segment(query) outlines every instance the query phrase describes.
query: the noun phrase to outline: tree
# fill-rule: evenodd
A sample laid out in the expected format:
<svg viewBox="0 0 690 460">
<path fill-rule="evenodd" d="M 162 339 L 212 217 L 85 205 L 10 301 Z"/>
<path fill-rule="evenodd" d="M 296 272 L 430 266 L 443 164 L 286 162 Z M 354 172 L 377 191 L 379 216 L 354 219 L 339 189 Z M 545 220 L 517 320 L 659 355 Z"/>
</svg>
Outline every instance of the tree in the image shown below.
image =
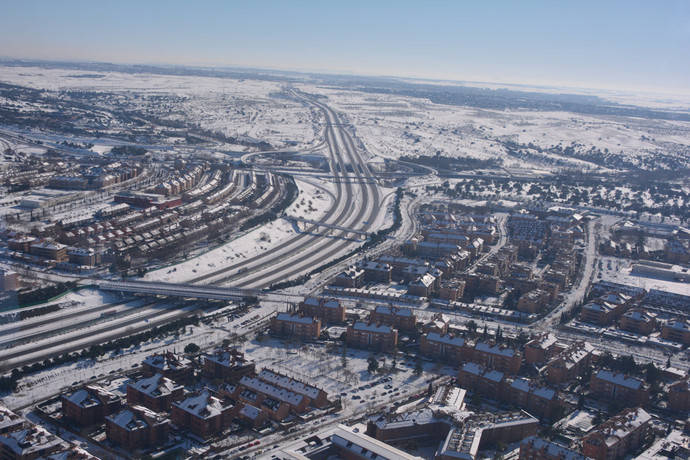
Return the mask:
<svg viewBox="0 0 690 460">
<path fill-rule="evenodd" d="M 188 343 L 184 348 L 184 352 L 188 354 L 192 354 L 196 353 L 200 351 L 200 347 L 197 344 L 193 343 Z"/>
<path fill-rule="evenodd" d="M 378 370 L 379 366 L 379 362 L 378 361 L 374 356 L 370 356 L 368 359 L 368 369 L 369 373 L 374 373 Z"/>
<path fill-rule="evenodd" d="M 470 320 L 465 323 L 468 330 L 473 334 L 475 334 L 477 329 L 477 324 L 474 320 Z"/>
<path fill-rule="evenodd" d="M 418 357 L 415 363 L 414 374 L 417 375 L 421 375 L 423 371 L 423 366 L 421 358 Z"/>
<path fill-rule="evenodd" d="M 347 348 L 345 342 L 343 342 L 343 344 L 341 354 L 341 364 L 343 368 L 347 368 Z"/>
</svg>

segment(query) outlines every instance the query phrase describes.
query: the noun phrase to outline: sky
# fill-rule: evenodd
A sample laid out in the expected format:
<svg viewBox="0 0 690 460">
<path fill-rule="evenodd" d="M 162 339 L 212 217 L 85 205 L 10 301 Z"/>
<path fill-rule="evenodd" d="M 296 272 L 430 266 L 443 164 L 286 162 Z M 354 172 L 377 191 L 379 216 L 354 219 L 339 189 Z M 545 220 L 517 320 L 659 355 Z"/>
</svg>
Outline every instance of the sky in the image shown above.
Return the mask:
<svg viewBox="0 0 690 460">
<path fill-rule="evenodd" d="M 690 94 L 690 0 L 626 1 L 551 0 L 417 1 L 339 1 L 261 0 L 227 1 L 128 0 L 76 1 L 1 0 L 0 12 L 0 57 L 15 58 L 161 64 L 258 67 L 291 70 L 525 84 L 649 91 Z"/>
</svg>

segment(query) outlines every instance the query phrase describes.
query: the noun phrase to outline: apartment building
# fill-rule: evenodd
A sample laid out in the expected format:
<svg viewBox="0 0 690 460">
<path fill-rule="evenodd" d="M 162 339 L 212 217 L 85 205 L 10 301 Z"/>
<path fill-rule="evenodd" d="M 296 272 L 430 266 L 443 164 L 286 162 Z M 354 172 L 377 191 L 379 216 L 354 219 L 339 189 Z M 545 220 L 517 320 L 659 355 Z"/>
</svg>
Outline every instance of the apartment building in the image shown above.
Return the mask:
<svg viewBox="0 0 690 460">
<path fill-rule="evenodd" d="M 556 336 L 551 333 L 544 333 L 527 342 L 524 349 L 525 361 L 530 364 L 535 363 L 544 363 L 561 352 L 567 347 L 563 343 L 559 342 Z"/>
<path fill-rule="evenodd" d="M 500 395 L 505 394 L 507 384 L 504 373 L 494 370 L 487 369 L 476 363 L 468 362 L 460 366 L 458 374 L 458 385 L 464 388 L 483 395 L 496 399 L 500 398 Z"/>
<path fill-rule="evenodd" d="M 130 451 L 155 447 L 164 444 L 168 439 L 168 435 L 170 424 L 170 420 L 166 417 L 147 408 L 142 406 L 134 405 L 106 417 L 106 435 L 109 441 L 114 443 Z"/>
<path fill-rule="evenodd" d="M 388 325 L 378 324 L 370 322 L 357 321 L 352 325 L 347 327 L 346 336 L 346 343 L 350 346 L 375 350 L 381 350 L 391 351 L 397 346 L 398 340 L 398 330 Z"/>
<path fill-rule="evenodd" d="M 575 379 L 576 377 L 581 376 L 591 367 L 592 355 L 594 348 L 592 345 L 586 342 L 579 341 L 574 343 L 557 355 L 548 361 L 543 372 L 545 379 L 552 384 L 561 384 Z"/>
<path fill-rule="evenodd" d="M 305 340 L 315 340 L 319 338 L 321 331 L 321 320 L 314 317 L 305 316 L 295 313 L 280 312 L 271 319 L 270 330 L 272 334 L 299 338 Z"/>
<path fill-rule="evenodd" d="M 526 378 L 517 378 L 511 382 L 508 388 L 508 400 L 517 406 L 538 417 L 550 419 L 557 415 L 561 406 L 560 400 L 556 390 L 544 386 L 538 385 Z"/>
<path fill-rule="evenodd" d="M 620 318 L 619 323 L 620 330 L 621 329 L 641 335 L 648 335 L 654 331 L 657 323 L 655 316 L 645 311 L 644 309 L 632 308 L 624 313 Z"/>
<path fill-rule="evenodd" d="M 251 375 L 255 372 L 255 364 L 246 359 L 243 352 L 234 348 L 221 348 L 202 356 L 202 374 L 209 379 L 220 379 L 229 382 L 237 382 L 242 376 Z"/>
<path fill-rule="evenodd" d="M 690 411 L 690 379 L 686 377 L 686 378 L 670 385 L 668 391 L 669 409 L 680 412 L 684 412 Z"/>
<path fill-rule="evenodd" d="M 636 449 L 646 437 L 650 426 L 651 417 L 643 408 L 630 408 L 611 418 L 597 427 L 582 439 L 582 450 L 584 455 L 595 460 L 617 460 Z"/>
<path fill-rule="evenodd" d="M 156 374 L 151 377 L 144 378 L 132 383 L 128 384 L 126 390 L 127 398 L 127 402 L 129 406 L 141 405 L 155 412 L 164 412 L 169 410 L 172 403 L 181 399 L 184 394 L 184 387 L 165 377 L 161 374 Z"/>
<path fill-rule="evenodd" d="M 678 319 L 667 321 L 661 326 L 661 334 L 662 338 L 687 345 L 690 344 L 690 326 L 686 321 Z"/>
<path fill-rule="evenodd" d="M 381 305 L 377 305 L 371 313 L 369 319 L 370 323 L 384 324 L 392 326 L 400 331 L 411 332 L 416 330 L 416 316 L 410 308 Z"/>
<path fill-rule="evenodd" d="M 113 393 L 97 385 L 88 385 L 67 395 L 62 395 L 60 399 L 61 401 L 63 418 L 79 425 L 86 426 L 102 423 L 105 417 L 119 410 L 121 405 L 121 401 L 119 397 Z"/>
<path fill-rule="evenodd" d="M 307 404 L 319 408 L 323 408 L 329 405 L 328 394 L 322 389 L 315 386 L 287 376 L 272 370 L 265 368 L 256 376 L 261 380 L 283 389 L 288 390 L 307 398 Z"/>
<path fill-rule="evenodd" d="M 518 373 L 522 363 L 522 353 L 518 350 L 507 346 L 503 344 L 493 344 L 479 341 L 475 344 L 472 350 L 471 356 L 471 360 L 485 367 L 498 370 L 505 373 L 516 374 Z"/>
<path fill-rule="evenodd" d="M 142 363 L 144 377 L 150 377 L 156 374 L 162 374 L 163 376 L 176 382 L 184 383 L 189 381 L 193 378 L 194 370 L 191 360 L 181 355 L 170 352 L 165 352 L 148 356 Z"/>
<path fill-rule="evenodd" d="M 171 418 L 173 423 L 177 426 L 189 430 L 197 436 L 204 438 L 219 434 L 229 426 L 236 414 L 239 408 L 230 402 L 226 402 L 212 395 L 208 388 L 196 394 L 192 395 L 181 401 L 173 403 L 171 407 Z"/>
<path fill-rule="evenodd" d="M 600 370 L 592 375 L 590 382 L 590 390 L 600 397 L 610 400 L 617 400 L 629 405 L 643 406 L 647 404 L 649 400 L 649 390 L 642 380 L 632 377 L 627 376 L 621 373 L 617 373 L 607 370 Z"/>
<path fill-rule="evenodd" d="M 423 355 L 446 361 L 457 365 L 467 360 L 468 352 L 465 339 L 461 337 L 457 337 L 452 334 L 442 334 L 435 332 L 429 332 L 421 337 L 420 342 L 420 350 Z"/>
<path fill-rule="evenodd" d="M 309 297 L 304 299 L 299 305 L 299 309 L 302 314 L 306 316 L 319 318 L 324 323 L 341 323 L 345 322 L 346 316 L 346 308 L 337 299 L 333 299 L 312 297 Z"/>
</svg>

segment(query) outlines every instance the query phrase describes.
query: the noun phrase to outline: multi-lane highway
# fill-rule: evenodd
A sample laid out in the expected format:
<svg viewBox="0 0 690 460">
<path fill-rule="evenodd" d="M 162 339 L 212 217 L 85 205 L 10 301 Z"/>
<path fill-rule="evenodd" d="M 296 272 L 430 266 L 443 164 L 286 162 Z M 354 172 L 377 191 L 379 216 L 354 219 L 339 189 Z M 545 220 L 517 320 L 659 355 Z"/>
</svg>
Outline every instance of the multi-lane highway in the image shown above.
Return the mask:
<svg viewBox="0 0 690 460">
<path fill-rule="evenodd" d="M 293 93 L 306 103 L 316 106 L 323 114 L 325 119 L 324 136 L 328 152 L 330 169 L 335 179 L 336 190 L 334 203 L 322 219 L 321 223 L 339 227 L 360 230 L 366 232 L 371 231 L 380 211 L 381 198 L 376 181 L 354 144 L 352 136 L 343 125 L 338 114 L 326 105 L 297 93 Z M 353 242 L 344 238 L 326 238 L 313 234 L 308 230 L 255 257 L 219 269 L 190 280 L 191 283 L 219 284 L 227 284 L 235 287 L 262 288 L 279 281 L 283 281 L 308 272 L 353 246 Z M 340 230 L 334 230 L 331 236 L 344 236 L 347 232 Z"/>
</svg>

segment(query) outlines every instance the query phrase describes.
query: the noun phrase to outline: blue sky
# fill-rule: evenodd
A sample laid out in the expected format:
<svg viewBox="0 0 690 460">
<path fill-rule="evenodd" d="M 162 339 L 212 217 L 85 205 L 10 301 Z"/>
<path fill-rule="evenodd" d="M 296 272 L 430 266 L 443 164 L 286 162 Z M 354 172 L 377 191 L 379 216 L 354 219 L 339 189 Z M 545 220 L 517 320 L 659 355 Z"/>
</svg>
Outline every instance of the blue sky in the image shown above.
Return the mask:
<svg viewBox="0 0 690 460">
<path fill-rule="evenodd" d="M 458 1 L 298 1 L 108 1 L 17 1 L 3 0 L 0 17 L 0 56 L 9 57 L 137 63 L 250 66 L 296 70 L 341 72 L 368 75 L 389 75 L 446 79 L 648 90 L 690 93 L 690 0 L 632 1 Z"/>
</svg>

